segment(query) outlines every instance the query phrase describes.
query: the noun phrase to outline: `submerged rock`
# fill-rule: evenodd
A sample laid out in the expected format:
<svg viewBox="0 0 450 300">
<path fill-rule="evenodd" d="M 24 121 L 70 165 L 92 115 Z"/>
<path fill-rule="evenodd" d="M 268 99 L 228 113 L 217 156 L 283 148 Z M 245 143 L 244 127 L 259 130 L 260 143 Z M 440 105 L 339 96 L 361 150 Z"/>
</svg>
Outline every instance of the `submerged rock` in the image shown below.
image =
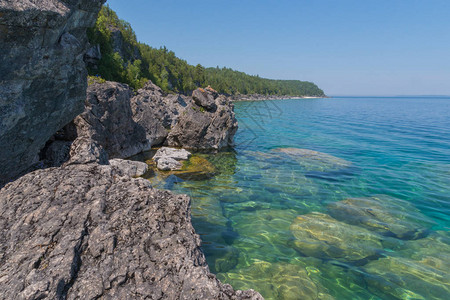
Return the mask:
<svg viewBox="0 0 450 300">
<path fill-rule="evenodd" d="M 221 284 L 208 270 L 204 256 L 200 250 L 200 241 L 190 222 L 189 198 L 184 195 L 178 195 L 153 189 L 147 180 L 120 176 L 115 167 L 89 164 L 39 170 L 24 176 L 0 190 L 0 272 L 0 294 L 6 299 L 143 299 L 263 299 L 254 291 L 234 291 L 231 286 Z"/>
<path fill-rule="evenodd" d="M 230 210 L 228 204 L 226 210 L 233 228 L 239 235 L 232 244 L 241 250 L 239 261 L 241 266 L 249 266 L 256 262 L 261 260 L 273 262 L 280 261 L 285 261 L 298 256 L 297 252 L 289 246 L 289 242 L 292 238 L 290 231 L 290 225 L 298 214 L 294 210 L 286 209 L 277 209 L 273 208 L 253 210 L 246 210 L 245 203 L 233 203 L 234 210 Z M 238 212 L 237 207 L 244 208 Z"/>
<path fill-rule="evenodd" d="M 397 253 L 399 257 L 387 257 L 371 262 L 364 267 L 365 274 L 364 278 L 368 285 L 370 290 L 384 298 L 388 296 L 397 299 L 445 299 L 449 298 L 450 292 L 450 276 L 448 270 L 450 270 L 450 234 L 445 231 L 437 231 L 422 239 L 406 241 L 403 246 Z"/>
<path fill-rule="evenodd" d="M 38 154 L 52 135 L 83 111 L 83 104 L 86 97 L 87 73 L 83 59 L 88 44 L 85 30 L 93 25 L 104 0 L 74 0 L 70 1 L 52 0 L 31 1 L 25 0 L 2 0 L 0 4 L 0 151 L 0 185 L 25 171 L 38 160 Z"/>
<path fill-rule="evenodd" d="M 307 149 L 293 148 L 278 148 L 273 151 L 278 152 L 285 154 L 298 163 L 307 171 L 316 172 L 325 172 L 336 171 L 340 170 L 345 169 L 351 166 L 351 162 L 345 160 L 328 154 L 312 150 Z"/>
<path fill-rule="evenodd" d="M 415 239 L 423 237 L 427 232 L 428 229 L 433 223 L 409 202 L 385 195 L 378 195 L 378 196 L 363 198 L 352 198 L 337 202 L 332 203 L 328 206 L 328 210 L 331 216 L 338 220 L 355 225 L 360 225 L 371 230 L 386 235 L 392 235 L 398 238 L 405 239 Z"/>
<path fill-rule="evenodd" d="M 180 116 L 177 123 L 170 132 L 165 143 L 169 146 L 189 148 L 192 149 L 218 149 L 233 145 L 233 137 L 237 130 L 238 126 L 233 109 L 233 104 L 224 96 L 220 96 L 209 89 L 197 89 L 193 94 L 194 101 L 187 106 Z"/>
<path fill-rule="evenodd" d="M 327 291 L 324 287 L 310 279 L 304 266 L 293 262 L 289 263 L 271 263 L 264 261 L 259 261 L 246 268 L 241 268 L 235 271 L 229 272 L 225 274 L 220 272 L 217 276 L 221 280 L 231 284 L 237 288 L 245 289 L 249 287 L 254 287 L 259 290 L 262 295 L 268 299 L 277 299 L 322 300 L 330 300 L 334 299 Z"/>
<path fill-rule="evenodd" d="M 450 268 L 450 257 L 444 260 L 431 256 L 426 256 L 419 260 L 414 260 L 402 257 L 387 257 L 371 262 L 364 267 L 365 274 L 365 278 L 370 290 L 384 298 L 387 296 L 397 299 L 436 299 L 448 299 L 450 295 L 450 277 L 448 271 Z"/>
<path fill-rule="evenodd" d="M 166 172 L 161 172 L 160 176 L 166 177 L 174 175 L 178 177 L 183 180 L 203 180 L 208 179 L 214 176 L 217 172 L 216 168 L 210 163 L 207 159 L 200 155 L 194 155 L 190 156 L 190 153 L 186 151 L 189 155 L 190 159 L 181 161 L 177 160 L 181 157 L 167 157 L 163 156 L 155 158 L 156 165 L 159 170 L 165 171 Z"/>
<path fill-rule="evenodd" d="M 299 216 L 291 223 L 290 230 L 296 239 L 292 244 L 297 250 L 305 255 L 325 259 L 336 259 L 346 261 L 360 261 L 375 256 L 382 247 L 379 236 L 369 230 L 341 222 L 325 214 L 315 212 Z"/>
</svg>

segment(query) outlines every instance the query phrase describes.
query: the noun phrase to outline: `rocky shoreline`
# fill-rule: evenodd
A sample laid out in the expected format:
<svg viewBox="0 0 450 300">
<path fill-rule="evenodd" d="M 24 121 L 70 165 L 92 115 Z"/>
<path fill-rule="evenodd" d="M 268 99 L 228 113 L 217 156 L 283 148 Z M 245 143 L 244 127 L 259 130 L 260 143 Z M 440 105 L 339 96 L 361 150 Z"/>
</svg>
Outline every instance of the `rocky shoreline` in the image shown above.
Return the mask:
<svg viewBox="0 0 450 300">
<path fill-rule="evenodd" d="M 95 84 L 87 88 L 84 54 L 87 48 L 86 28 L 92 25 L 104 0 L 83 1 L 44 0 L 36 4 L 25 0 L 13 1 L 0 2 L 1 98 L 0 123 L 0 182 L 5 183 L 25 173 L 38 162 L 46 168 L 34 171 L 6 184 L 0 191 L 0 299 L 262 299 L 261 295 L 253 290 L 235 291 L 231 286 L 222 284 L 209 270 L 200 247 L 200 239 L 190 222 L 190 197 L 154 189 L 148 180 L 133 177 L 141 175 L 148 169 L 145 164 L 121 160 L 159 144 L 194 149 L 218 149 L 232 145 L 237 126 L 231 102 L 211 89 L 198 89 L 189 97 L 165 94 L 150 82 L 135 95 L 128 86 L 112 82 Z"/>
</svg>

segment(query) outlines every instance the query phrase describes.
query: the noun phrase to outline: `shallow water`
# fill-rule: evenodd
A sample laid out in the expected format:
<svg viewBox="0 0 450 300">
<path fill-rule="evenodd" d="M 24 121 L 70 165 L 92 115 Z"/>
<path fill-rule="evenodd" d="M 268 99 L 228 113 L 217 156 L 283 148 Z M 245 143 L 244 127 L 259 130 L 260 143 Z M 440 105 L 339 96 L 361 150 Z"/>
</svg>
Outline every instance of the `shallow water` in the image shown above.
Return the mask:
<svg viewBox="0 0 450 300">
<path fill-rule="evenodd" d="M 410 97 L 384 98 L 343 97 L 328 99 L 310 99 L 235 103 L 235 109 L 239 124 L 235 149 L 215 154 L 198 154 L 216 167 L 215 176 L 180 178 L 158 174 L 149 179 L 157 186 L 192 195 L 192 219 L 197 232 L 202 236 L 204 251 L 211 270 L 223 281 L 239 289 L 255 288 L 267 299 L 450 299 L 450 102 L 450 98 L 414 98 Z"/>
</svg>

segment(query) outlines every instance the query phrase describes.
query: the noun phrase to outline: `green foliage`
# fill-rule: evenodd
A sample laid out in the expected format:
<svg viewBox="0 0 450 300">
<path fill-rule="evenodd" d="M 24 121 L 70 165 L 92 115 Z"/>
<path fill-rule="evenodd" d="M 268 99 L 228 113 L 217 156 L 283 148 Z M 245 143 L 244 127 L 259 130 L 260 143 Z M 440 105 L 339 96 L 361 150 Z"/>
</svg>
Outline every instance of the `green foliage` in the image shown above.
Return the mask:
<svg viewBox="0 0 450 300">
<path fill-rule="evenodd" d="M 309 96 L 324 96 L 323 92 L 314 83 L 294 80 L 272 80 L 250 75 L 227 68 L 205 68 L 199 64 L 195 66 L 189 65 L 186 61 L 176 57 L 174 52 L 164 47 L 157 49 L 138 42 L 135 34 L 129 23 L 119 19 L 116 13 L 108 6 L 104 6 L 99 13 L 95 26 L 88 31 L 89 42 L 93 45 L 100 45 L 102 57 L 96 69 L 89 69 L 89 75 L 100 75 L 103 79 L 126 83 L 135 89 L 141 88 L 149 78 L 166 92 L 173 92 L 189 94 L 196 88 L 209 85 L 220 93 L 229 94 L 253 94 L 276 95 Z"/>
<path fill-rule="evenodd" d="M 88 84 L 89 86 L 95 83 L 105 83 L 106 81 L 106 80 L 98 76 L 88 76 Z"/>
</svg>

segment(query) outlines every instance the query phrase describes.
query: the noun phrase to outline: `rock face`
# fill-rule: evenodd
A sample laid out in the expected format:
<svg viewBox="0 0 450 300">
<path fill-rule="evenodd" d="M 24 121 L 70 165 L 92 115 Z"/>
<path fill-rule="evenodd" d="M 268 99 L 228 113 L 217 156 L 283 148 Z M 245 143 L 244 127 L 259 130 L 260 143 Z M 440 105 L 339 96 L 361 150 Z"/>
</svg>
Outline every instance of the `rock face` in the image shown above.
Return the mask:
<svg viewBox="0 0 450 300">
<path fill-rule="evenodd" d="M 152 145 L 159 145 L 163 143 L 167 137 L 172 127 L 176 124 L 181 113 L 184 111 L 191 99 L 178 95 L 167 95 L 156 85 L 149 81 L 142 89 L 138 90 L 137 95 L 131 99 L 131 104 L 133 112 L 133 119 L 144 128 L 148 139 Z"/>
<path fill-rule="evenodd" d="M 130 99 L 132 95 L 132 90 L 126 85 L 114 82 L 107 82 L 105 83 L 95 83 L 89 86 L 87 92 L 87 98 L 85 104 L 85 111 L 80 115 L 75 118 L 74 123 L 77 133 L 78 139 L 83 138 L 91 139 L 104 148 L 110 158 L 126 158 L 146 150 L 149 150 L 151 146 L 147 138 L 144 128 L 135 122 L 132 117 L 132 112 L 130 103 Z"/>
<path fill-rule="evenodd" d="M 1 0 L 0 5 L 0 162 L 0 184 L 28 169 L 38 158 L 39 151 L 54 133 L 83 111 L 83 104 L 86 97 L 87 75 L 83 58 L 87 46 L 86 28 L 92 26 L 104 0 L 73 0 L 69 1 L 53 0 L 32 1 L 24 0 Z"/>
<path fill-rule="evenodd" d="M 198 89 L 193 92 L 193 100 L 183 112 L 178 121 L 169 134 L 165 143 L 169 146 L 181 147 L 193 149 L 218 149 L 233 145 L 233 137 L 237 130 L 238 126 L 233 109 L 233 105 L 225 96 L 219 95 L 213 89 Z"/>
<path fill-rule="evenodd" d="M 187 196 L 153 189 L 147 180 L 120 176 L 116 169 L 110 166 L 89 164 L 39 170 L 24 176 L 0 189 L 0 295 L 6 299 L 152 299 L 263 299 L 254 291 L 235 291 L 228 285 L 223 285 L 209 271 L 200 248 L 200 239 L 195 233 L 190 221 L 189 200 Z"/>
</svg>

